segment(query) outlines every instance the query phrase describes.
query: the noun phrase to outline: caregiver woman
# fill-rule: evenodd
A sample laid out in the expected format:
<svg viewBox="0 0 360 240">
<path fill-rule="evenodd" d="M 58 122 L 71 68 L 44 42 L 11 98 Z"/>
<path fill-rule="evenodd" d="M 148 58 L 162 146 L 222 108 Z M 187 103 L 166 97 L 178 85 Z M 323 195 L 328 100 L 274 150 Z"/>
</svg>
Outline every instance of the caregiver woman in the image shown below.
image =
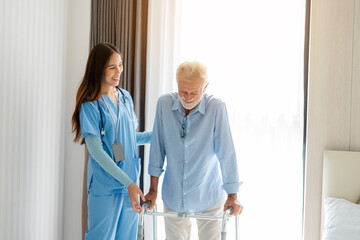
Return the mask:
<svg viewBox="0 0 360 240">
<path fill-rule="evenodd" d="M 93 48 L 89 55 L 84 76 L 77 92 L 75 109 L 72 119 L 72 128 L 75 133 L 75 142 L 86 143 L 89 153 L 87 179 L 88 201 L 88 227 L 84 239 L 124 239 L 128 240 L 136 239 L 139 215 L 142 210 L 139 201 L 138 194 L 144 200 L 143 194 L 137 185 L 139 181 L 140 161 L 137 157 L 137 144 L 149 143 L 151 138 L 151 132 L 138 133 L 134 132 L 138 125 L 131 96 L 127 91 L 118 87 L 120 78 L 123 68 L 122 55 L 116 47 L 107 43 L 100 43 Z"/>
</svg>

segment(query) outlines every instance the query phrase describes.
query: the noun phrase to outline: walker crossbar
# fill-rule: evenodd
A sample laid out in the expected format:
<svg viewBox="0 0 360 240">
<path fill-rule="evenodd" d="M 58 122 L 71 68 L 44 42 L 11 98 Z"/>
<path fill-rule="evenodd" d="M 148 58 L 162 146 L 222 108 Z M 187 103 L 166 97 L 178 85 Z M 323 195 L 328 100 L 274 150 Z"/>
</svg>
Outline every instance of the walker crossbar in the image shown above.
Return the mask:
<svg viewBox="0 0 360 240">
<path fill-rule="evenodd" d="M 154 235 L 152 239 L 157 240 L 157 234 L 156 230 L 157 228 L 157 224 L 156 217 L 159 216 L 170 217 L 187 218 L 191 218 L 209 220 L 222 220 L 221 240 L 226 240 L 226 233 L 227 222 L 231 217 L 230 213 L 234 212 L 232 207 L 230 207 L 224 212 L 223 216 L 204 215 L 200 214 L 190 213 L 158 212 L 156 210 L 156 203 L 153 210 L 154 211 L 148 211 L 147 208 L 151 206 L 151 202 L 148 201 L 142 205 L 143 211 L 140 215 L 139 226 L 138 240 L 143 240 L 144 219 L 144 215 L 152 215 L 154 219 L 153 229 L 153 233 Z M 236 240 L 238 240 L 238 216 L 236 216 L 235 219 L 236 236 Z"/>
</svg>

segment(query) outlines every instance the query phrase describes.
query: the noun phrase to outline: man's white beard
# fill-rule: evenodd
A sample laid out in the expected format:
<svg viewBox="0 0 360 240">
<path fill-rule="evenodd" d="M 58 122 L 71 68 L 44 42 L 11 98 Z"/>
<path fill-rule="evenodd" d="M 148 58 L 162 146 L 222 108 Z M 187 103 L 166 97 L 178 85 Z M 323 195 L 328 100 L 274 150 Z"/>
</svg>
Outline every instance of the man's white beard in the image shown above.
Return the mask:
<svg viewBox="0 0 360 240">
<path fill-rule="evenodd" d="M 191 101 L 190 103 L 185 102 L 185 98 L 184 97 L 180 97 L 179 95 L 179 99 L 183 107 L 188 110 L 191 110 L 197 106 L 200 102 L 202 98 L 202 95 L 199 99 Z"/>
</svg>

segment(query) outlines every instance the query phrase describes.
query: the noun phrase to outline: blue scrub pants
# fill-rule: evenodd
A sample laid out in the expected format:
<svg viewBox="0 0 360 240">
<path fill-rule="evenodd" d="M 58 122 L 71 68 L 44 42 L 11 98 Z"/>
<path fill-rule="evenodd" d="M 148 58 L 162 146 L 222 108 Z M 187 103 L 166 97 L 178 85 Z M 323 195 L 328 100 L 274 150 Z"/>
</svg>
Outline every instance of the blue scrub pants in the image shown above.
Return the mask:
<svg viewBox="0 0 360 240">
<path fill-rule="evenodd" d="M 90 189 L 87 202 L 88 206 L 88 228 L 85 235 L 85 240 L 135 240 L 137 237 L 139 215 L 132 209 L 128 193 L 119 193 L 108 195 L 96 195 L 92 194 Z"/>
</svg>

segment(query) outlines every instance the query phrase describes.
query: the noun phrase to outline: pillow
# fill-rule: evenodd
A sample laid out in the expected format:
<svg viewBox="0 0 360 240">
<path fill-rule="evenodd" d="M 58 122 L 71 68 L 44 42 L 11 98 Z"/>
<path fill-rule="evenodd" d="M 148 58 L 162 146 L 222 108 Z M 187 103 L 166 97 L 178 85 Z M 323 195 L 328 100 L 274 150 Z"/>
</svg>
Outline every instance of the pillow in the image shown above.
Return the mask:
<svg viewBox="0 0 360 240">
<path fill-rule="evenodd" d="M 360 205 L 351 202 L 344 199 L 338 198 L 326 197 L 324 200 L 324 215 L 323 240 L 360 240 Z"/>
</svg>

